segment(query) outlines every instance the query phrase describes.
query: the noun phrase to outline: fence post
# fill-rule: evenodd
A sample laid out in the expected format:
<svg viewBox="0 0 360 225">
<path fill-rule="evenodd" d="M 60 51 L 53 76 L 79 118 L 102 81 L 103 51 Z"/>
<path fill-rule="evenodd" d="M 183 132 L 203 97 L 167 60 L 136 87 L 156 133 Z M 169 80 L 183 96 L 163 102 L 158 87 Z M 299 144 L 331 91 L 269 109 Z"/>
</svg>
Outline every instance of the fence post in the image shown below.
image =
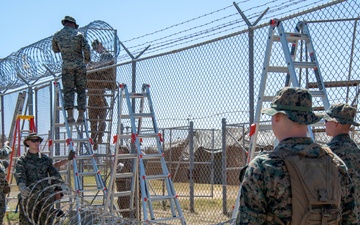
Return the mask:
<svg viewBox="0 0 360 225">
<path fill-rule="evenodd" d="M 223 214 L 226 215 L 227 213 L 227 183 L 226 162 L 226 120 L 224 117 L 222 120 L 222 183 L 223 201 L 223 205 L 222 203 L 223 209 Z"/>
<path fill-rule="evenodd" d="M 194 160 L 194 143 L 193 126 L 194 122 L 192 121 L 190 122 L 189 133 L 189 152 L 190 156 L 189 163 L 189 179 L 190 197 L 190 212 L 195 212 L 194 205 L 194 185 L 193 178 Z"/>
</svg>

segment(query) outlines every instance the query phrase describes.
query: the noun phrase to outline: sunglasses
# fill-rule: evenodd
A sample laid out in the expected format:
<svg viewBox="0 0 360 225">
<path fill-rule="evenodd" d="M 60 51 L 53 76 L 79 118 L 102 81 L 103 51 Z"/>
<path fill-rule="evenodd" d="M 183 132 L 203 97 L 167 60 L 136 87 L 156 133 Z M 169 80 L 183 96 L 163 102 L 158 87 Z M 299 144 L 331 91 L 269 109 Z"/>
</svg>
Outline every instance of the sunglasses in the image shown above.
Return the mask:
<svg viewBox="0 0 360 225">
<path fill-rule="evenodd" d="M 40 139 L 30 139 L 28 140 L 32 142 L 32 143 L 41 142 Z"/>
</svg>

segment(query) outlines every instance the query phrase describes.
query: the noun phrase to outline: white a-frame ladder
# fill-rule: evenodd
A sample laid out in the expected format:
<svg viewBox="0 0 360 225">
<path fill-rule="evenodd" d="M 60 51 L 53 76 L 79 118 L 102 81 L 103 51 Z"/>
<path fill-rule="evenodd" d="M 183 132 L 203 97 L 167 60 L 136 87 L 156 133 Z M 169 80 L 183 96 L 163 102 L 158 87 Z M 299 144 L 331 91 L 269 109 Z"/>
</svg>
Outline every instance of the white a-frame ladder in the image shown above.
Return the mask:
<svg viewBox="0 0 360 225">
<path fill-rule="evenodd" d="M 49 144 L 50 152 L 51 154 L 58 153 L 51 156 L 54 160 L 66 157 L 70 151 L 75 151 L 76 155 L 72 161 L 72 172 L 69 164 L 66 171 L 59 171 L 65 173 L 66 177 L 65 181 L 71 186 L 70 174 L 73 174 L 74 190 L 79 198 L 91 198 L 92 202 L 96 198 L 100 197 L 103 205 L 107 190 L 95 159 L 88 130 L 87 121 L 80 123 L 68 124 L 66 113 L 64 106 L 64 102 L 62 90 L 60 83 L 54 80 L 53 93 L 53 103 L 51 131 Z M 61 151 L 65 151 L 65 154 L 60 154 L 63 156 L 58 156 Z M 79 211 L 81 206 L 77 204 L 78 209 Z M 102 192 L 103 196 L 98 193 Z"/>
<path fill-rule="evenodd" d="M 121 99 L 124 99 L 120 106 L 120 113 L 119 119 L 123 125 L 128 125 L 131 132 L 118 134 L 118 142 L 127 143 L 131 146 L 131 153 L 126 155 L 115 154 L 115 162 L 117 162 L 125 157 L 133 157 L 132 154 L 135 154 L 138 161 L 138 168 L 133 167 L 132 172 L 139 174 L 132 177 L 138 177 L 140 185 L 141 198 L 142 218 L 145 223 L 171 221 L 184 225 L 186 224 L 174 186 L 164 158 L 164 153 L 161 145 L 162 139 L 161 135 L 158 130 L 149 87 L 151 86 L 147 84 L 143 84 L 141 93 L 137 93 L 129 92 L 126 84 L 120 84 Z M 170 206 L 171 214 L 164 213 L 161 209 L 157 211 L 157 207 L 161 207 L 163 201 Z M 150 164 L 160 167 L 154 172 L 150 173 L 145 167 Z M 136 190 L 135 180 L 130 188 L 133 195 Z M 126 174 L 117 173 L 112 176 L 124 177 Z M 145 154 L 142 147 L 146 148 L 147 150 L 152 149 Z M 160 186 L 165 188 L 158 189 Z M 132 200 L 130 204 L 134 204 Z M 148 125 L 145 128 L 144 124 Z"/>
<path fill-rule="evenodd" d="M 311 74 L 317 82 L 317 90 L 310 90 L 310 92 L 314 98 L 322 98 L 322 104 L 321 110 L 325 110 L 329 108 L 330 105 L 324 84 L 320 69 L 318 60 L 316 55 L 308 26 L 305 22 L 297 22 L 294 33 L 289 33 L 285 32 L 281 21 L 277 19 L 272 19 L 270 23 L 265 55 L 260 85 L 256 111 L 253 125 L 251 127 L 251 137 L 247 164 L 254 158 L 257 140 L 257 138 L 259 131 L 267 131 L 271 130 L 271 124 L 267 123 L 262 123 L 261 118 L 261 111 L 264 107 L 264 104 L 269 104 L 272 100 L 274 96 L 265 96 L 266 83 L 268 76 L 274 76 L 285 75 L 285 86 L 300 87 L 299 77 L 302 69 L 306 69 L 308 71 L 313 70 Z M 280 43 L 282 48 L 286 66 L 284 66 L 284 62 L 280 62 L 280 65 L 274 65 L 276 61 L 278 64 L 280 60 L 271 60 L 272 51 L 274 43 Z M 307 51 L 310 61 L 306 62 L 301 61 L 301 57 L 296 55 L 299 45 L 301 41 L 305 42 Z M 234 220 L 238 214 L 241 188 L 240 189 L 233 213 L 231 218 Z M 308 133 L 314 140 L 314 136 L 312 130 L 312 126 L 308 126 Z M 315 124 L 315 126 L 321 126 L 323 125 Z M 275 34 L 275 30 L 277 30 L 277 35 Z"/>
</svg>

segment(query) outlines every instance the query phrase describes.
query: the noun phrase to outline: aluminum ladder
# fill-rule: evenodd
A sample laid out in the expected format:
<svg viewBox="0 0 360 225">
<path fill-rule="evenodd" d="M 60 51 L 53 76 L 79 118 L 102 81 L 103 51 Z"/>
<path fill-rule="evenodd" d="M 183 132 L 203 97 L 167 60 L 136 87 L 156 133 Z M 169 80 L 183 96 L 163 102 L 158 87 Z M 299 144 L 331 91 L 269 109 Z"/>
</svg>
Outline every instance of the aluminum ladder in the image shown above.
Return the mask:
<svg viewBox="0 0 360 225">
<path fill-rule="evenodd" d="M 122 125 L 129 125 L 130 132 L 123 134 L 118 131 L 118 142 L 124 142 L 128 141 L 133 151 L 130 153 L 135 153 L 138 161 L 138 169 L 134 168 L 132 172 L 138 173 L 140 185 L 142 216 L 144 223 L 171 221 L 176 221 L 181 224 L 185 225 L 186 222 L 181 209 L 180 204 L 171 179 L 171 175 L 168 171 L 164 157 L 164 153 L 161 145 L 162 139 L 161 135 L 158 130 L 150 90 L 148 84 L 143 84 L 141 93 L 129 92 L 126 84 L 120 84 L 121 94 L 121 98 L 126 101 L 122 103 L 126 107 L 120 106 L 120 117 Z M 165 202 L 169 204 L 171 211 L 171 215 L 167 215 L 158 210 L 154 209 L 156 202 L 160 204 L 156 205 L 161 207 L 161 202 Z M 158 171 L 150 173 L 146 169 L 146 165 L 150 163 L 154 163 L 160 167 Z M 134 193 L 137 189 L 135 184 L 130 191 Z M 146 155 L 142 148 L 151 149 Z M 116 155 L 115 160 L 122 159 L 121 155 Z M 163 185 L 164 189 L 160 190 L 155 188 Z M 147 128 L 142 124 L 148 124 Z M 129 155 L 128 157 L 133 157 Z"/>
<path fill-rule="evenodd" d="M 327 110 L 330 106 L 329 100 L 326 91 L 318 62 L 310 34 L 310 32 L 306 22 L 301 21 L 297 23 L 293 33 L 289 33 L 285 32 L 282 22 L 277 19 L 271 19 L 269 25 L 270 25 L 269 30 L 263 67 L 255 116 L 254 121 L 250 129 L 250 144 L 247 164 L 254 158 L 257 141 L 257 138 L 259 131 L 271 131 L 271 124 L 261 122 L 261 111 L 264 105 L 272 101 L 274 96 L 265 96 L 265 92 L 268 75 L 273 76 L 279 76 L 279 74 L 286 74 L 285 82 L 285 86 L 300 87 L 299 77 L 302 69 L 313 70 L 313 75 L 317 83 L 318 89 L 316 90 L 309 90 L 313 97 L 322 99 L 323 106 L 318 108 L 321 110 Z M 276 60 L 270 60 L 274 42 L 280 42 L 286 66 L 282 63 L 281 65 L 275 65 Z M 305 42 L 306 49 L 310 60 L 310 62 L 298 61 L 295 60 L 301 60 L 301 57 L 296 55 L 299 45 L 301 41 Z M 232 220 L 236 219 L 238 211 L 240 198 L 241 185 L 232 216 Z M 323 123 L 320 122 L 316 124 L 308 126 L 308 134 L 314 139 L 312 128 L 314 126 L 323 126 Z M 275 30 L 277 30 L 277 35 L 275 34 Z"/>
<path fill-rule="evenodd" d="M 51 156 L 54 160 L 67 158 L 68 153 L 75 150 L 76 154 L 72 162 L 72 171 L 69 163 L 66 165 L 67 169 L 64 171 L 60 171 L 61 174 L 65 174 L 66 176 L 65 182 L 71 187 L 71 181 L 70 176 L 73 175 L 74 186 L 77 198 L 91 199 L 100 198 L 103 203 L 107 193 L 107 189 L 103 180 L 102 175 L 98 167 L 92 147 L 92 142 L 90 138 L 86 119 L 83 123 L 78 123 L 68 124 L 66 113 L 64 106 L 64 101 L 61 86 L 59 82 L 55 81 L 53 83 L 53 97 L 52 101 L 53 103 L 51 129 L 49 141 L 49 145 L 50 153 L 55 154 Z M 77 210 L 79 210 L 80 205 L 77 203 Z M 98 193 L 102 191 L 103 197 Z"/>
</svg>

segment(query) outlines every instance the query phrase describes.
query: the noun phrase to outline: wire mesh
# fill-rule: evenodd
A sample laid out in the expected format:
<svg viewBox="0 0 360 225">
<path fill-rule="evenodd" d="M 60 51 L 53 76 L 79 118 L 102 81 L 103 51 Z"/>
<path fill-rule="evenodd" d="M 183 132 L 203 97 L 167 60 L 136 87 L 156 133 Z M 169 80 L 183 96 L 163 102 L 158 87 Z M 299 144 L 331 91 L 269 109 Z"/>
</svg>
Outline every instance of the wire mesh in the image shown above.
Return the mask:
<svg viewBox="0 0 360 225">
<path fill-rule="evenodd" d="M 250 37 L 247 28 L 231 35 L 167 53 L 117 64 L 116 71 L 118 83 L 125 83 L 139 92 L 143 83 L 150 83 L 157 122 L 164 139 L 163 146 L 167 163 L 186 220 L 188 224 L 230 224 L 232 210 L 239 187 L 239 169 L 245 165 L 246 152 L 249 146 L 249 131 L 252 117 L 256 109 L 250 105 L 256 105 L 259 89 L 268 29 L 267 22 L 252 28 L 254 36 Z M 280 15 L 286 31 L 292 32 L 298 21 L 307 21 L 311 34 L 330 103 L 345 102 L 357 106 L 359 90 L 359 32 L 358 22 L 360 7 L 359 1 L 350 0 L 327 6 L 319 6 L 314 10 Z M 60 72 L 60 57 L 49 52 L 49 38 L 32 45 L 0 61 L 0 88 L 3 92 L 2 97 L 2 132 L 8 138 L 18 91 L 11 93 L 12 89 L 22 87 L 28 88 L 39 87 L 38 81 L 50 75 L 40 66 L 44 63 L 56 72 Z M 90 42 L 98 37 L 113 54 L 119 54 L 120 46 L 115 31 L 102 21 L 96 21 L 81 30 Z M 49 87 L 34 89 L 37 95 L 35 103 L 36 107 L 35 113 L 37 126 L 41 134 L 47 135 L 49 128 Z M 273 148 L 274 135 L 270 132 L 258 135 L 257 151 Z M 311 71 L 302 70 L 299 82 L 302 87 L 317 88 Z M 285 77 L 272 76 L 266 95 L 272 95 L 285 84 Z M 115 103 L 112 118 L 112 125 L 108 135 L 112 137 L 117 131 L 118 120 L 117 107 Z M 315 134 L 316 142 L 325 143 L 329 140 L 320 126 Z M 277 63 L 285 65 L 281 49 L 275 46 L 273 58 Z M 156 209 L 166 214 L 169 210 L 168 206 L 160 202 Z M 300 59 L 307 60 L 304 45 L 299 45 L 298 53 L 303 52 Z M 35 83 L 29 86 L 22 80 L 17 77 L 18 73 Z M 250 77 L 249 62 L 253 56 L 254 77 Z M 249 38 L 253 38 L 254 48 L 252 56 L 249 49 Z M 148 164 L 149 172 L 157 170 L 157 163 Z M 151 150 L 151 142 L 143 145 L 146 152 Z M 314 98 L 314 106 L 320 106 L 320 99 Z M 353 134 L 354 139 L 359 142 L 357 129 Z M 226 129 L 223 128 L 222 118 L 226 118 Z M 263 116 L 262 121 L 270 123 L 269 118 Z M 161 184 L 156 184 L 157 191 L 161 191 Z M 92 60 L 99 56 L 92 52 Z M 143 127 L 151 127 L 145 120 Z M 114 152 L 114 147 L 110 144 L 110 153 Z M 194 126 L 193 131 L 189 128 L 191 121 Z M 132 68 L 136 68 L 135 75 Z"/>
</svg>

